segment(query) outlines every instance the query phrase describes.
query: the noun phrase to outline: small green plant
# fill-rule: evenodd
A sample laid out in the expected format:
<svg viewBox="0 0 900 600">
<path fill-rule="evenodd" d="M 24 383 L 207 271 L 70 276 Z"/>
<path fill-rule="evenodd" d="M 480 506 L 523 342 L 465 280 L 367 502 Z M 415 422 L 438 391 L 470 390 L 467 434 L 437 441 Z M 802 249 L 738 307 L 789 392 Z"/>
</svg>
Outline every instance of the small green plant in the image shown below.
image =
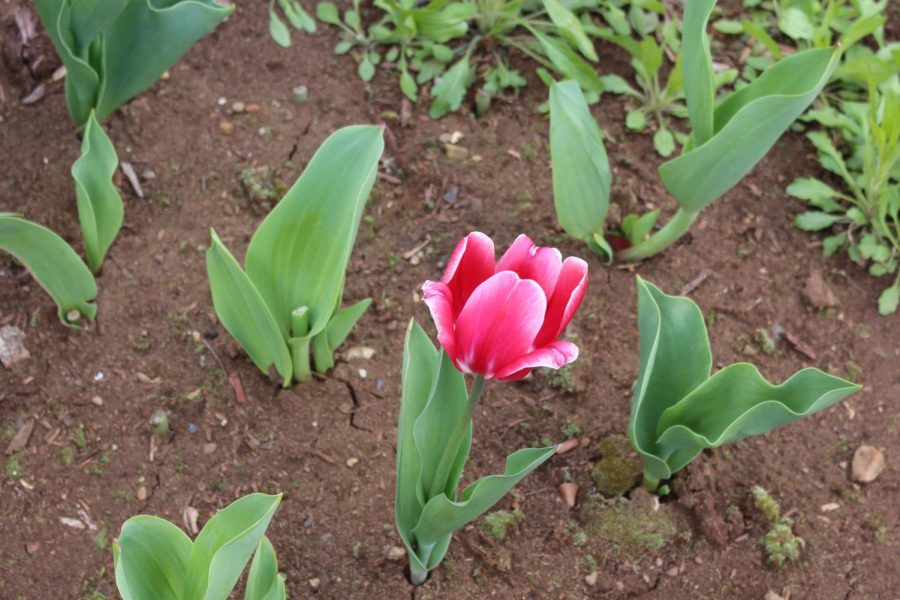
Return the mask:
<svg viewBox="0 0 900 600">
<path fill-rule="evenodd" d="M 850 258 L 861 265 L 867 265 L 870 275 L 891 279 L 878 300 L 879 311 L 883 316 L 894 313 L 900 303 L 900 184 L 900 85 L 897 91 L 888 86 L 881 92 L 873 81 L 870 86 L 870 98 L 868 103 L 843 102 L 840 110 L 829 107 L 809 112 L 809 118 L 826 128 L 807 133 L 808 138 L 816 148 L 821 166 L 839 178 L 842 189 L 836 189 L 820 179 L 812 177 L 796 179 L 787 189 L 789 194 L 806 202 L 811 209 L 797 216 L 794 225 L 806 231 L 838 230 L 823 240 L 823 251 L 827 257 L 844 249 Z"/>
<path fill-rule="evenodd" d="M 0 250 L 8 252 L 27 268 L 35 279 L 48 293 L 57 305 L 59 319 L 65 325 L 78 329 L 82 317 L 93 320 L 98 308 L 93 302 L 97 295 L 96 282 L 90 270 L 68 244 L 49 229 L 12 214 L 0 212 Z"/>
<path fill-rule="evenodd" d="M 793 533 L 793 522 L 790 518 L 781 516 L 780 506 L 762 487 L 757 485 L 751 489 L 755 505 L 762 513 L 770 525 L 769 531 L 761 538 L 760 543 L 763 547 L 767 557 L 767 561 L 779 568 L 784 567 L 787 563 L 799 560 L 800 554 L 805 545 L 805 541 Z"/>
<path fill-rule="evenodd" d="M 226 600 L 231 592 L 252 555 L 253 559 L 247 579 L 244 600 L 284 600 L 286 596 L 284 577 L 279 574 L 275 550 L 264 534 L 282 497 L 255 493 L 241 498 L 220 511 L 207 522 L 193 543 L 176 525 L 158 517 L 143 515 L 132 517 L 123 524 L 120 534 L 113 544 L 113 553 L 116 584 L 123 600 Z"/>
<path fill-rule="evenodd" d="M 493 539 L 498 542 L 503 541 L 506 537 L 511 529 L 518 529 L 518 527 L 524 520 L 524 513 L 517 509 L 511 511 L 503 510 L 494 511 L 485 515 L 482 525 L 485 532 Z"/>
<path fill-rule="evenodd" d="M 278 0 L 277 4 L 293 28 L 300 32 L 314 33 L 317 28 L 315 20 L 302 6 L 297 0 Z M 284 48 L 290 47 L 292 42 L 290 30 L 279 15 L 275 0 L 270 0 L 269 9 L 269 32 L 274 41 Z"/>
<path fill-rule="evenodd" d="M 24 467 L 22 463 L 23 452 L 19 451 L 14 453 L 7 458 L 5 464 L 5 474 L 7 479 L 14 480 L 20 479 L 24 473 Z"/>
<path fill-rule="evenodd" d="M 780 385 L 774 386 L 764 379 L 756 367 L 748 363 L 734 363 L 711 375 L 712 357 L 702 313 L 697 305 L 688 298 L 667 295 L 651 284 L 638 278 L 638 317 L 641 354 L 640 369 L 634 390 L 629 426 L 629 439 L 644 461 L 644 485 L 655 492 L 660 482 L 685 466 L 704 449 L 717 447 L 748 436 L 761 434 L 833 405 L 858 390 L 860 386 L 811 368 L 802 369 Z"/>
<path fill-rule="evenodd" d="M 600 450 L 603 458 L 594 464 L 591 474 L 597 488 L 603 495 L 611 497 L 621 496 L 635 486 L 641 473 L 641 465 L 634 455 L 627 437 L 620 435 L 609 435 L 600 442 Z"/>
<path fill-rule="evenodd" d="M 547 383 L 550 387 L 566 393 L 574 393 L 578 387 L 575 374 L 572 365 L 566 365 L 557 370 L 549 369 L 544 369 L 544 371 Z"/>
<path fill-rule="evenodd" d="M 373 186 L 384 144 L 381 128 L 376 126 L 355 126 L 338 130 L 323 143 L 295 184 L 258 227 L 247 250 L 244 270 L 213 230 L 211 246 L 207 253 L 207 268 L 214 306 L 220 321 L 242 346 L 256 365 L 265 373 L 273 365 L 286 386 L 311 379 L 311 371 L 325 372 L 334 365 L 333 354 L 372 301 L 367 299 L 346 308 L 340 308 L 347 265 L 366 201 Z"/>
<path fill-rule="evenodd" d="M 584 523 L 584 530 L 591 539 L 599 538 L 605 547 L 613 551 L 636 555 L 660 550 L 676 537 L 678 529 L 666 510 L 654 510 L 646 503 L 621 498 L 610 500 L 603 500 L 595 496 L 582 510 L 581 518 Z"/>
</svg>

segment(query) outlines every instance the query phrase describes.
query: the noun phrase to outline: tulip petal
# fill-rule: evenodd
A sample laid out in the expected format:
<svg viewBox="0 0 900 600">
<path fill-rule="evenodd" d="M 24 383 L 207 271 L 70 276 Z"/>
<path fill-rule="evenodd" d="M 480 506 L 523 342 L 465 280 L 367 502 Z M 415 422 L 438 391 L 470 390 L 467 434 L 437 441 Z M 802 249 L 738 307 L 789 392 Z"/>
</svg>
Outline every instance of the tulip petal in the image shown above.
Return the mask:
<svg viewBox="0 0 900 600">
<path fill-rule="evenodd" d="M 546 346 L 558 339 L 568 325 L 581 303 L 585 294 L 588 280 L 588 264 L 583 260 L 576 257 L 569 257 L 563 262 L 559 277 L 553 294 L 549 299 L 547 311 L 541 330 L 535 340 L 535 346 L 539 348 Z"/>
<path fill-rule="evenodd" d="M 559 250 L 555 248 L 537 246 L 527 235 L 522 234 L 518 236 L 514 242 L 504 254 L 497 263 L 496 272 L 507 270 L 515 272 L 523 279 L 531 279 L 536 281 L 544 291 L 548 300 L 552 295 L 560 274 L 562 263 L 562 256 Z"/>
<path fill-rule="evenodd" d="M 452 295 L 447 285 L 439 282 L 426 281 L 423 287 L 423 295 L 424 301 L 428 307 L 438 332 L 438 341 L 450 358 L 456 363 L 456 344 L 452 308 Z"/>
<path fill-rule="evenodd" d="M 448 286 L 452 299 L 452 313 L 454 318 L 459 316 L 468 299 L 477 287 L 494 273 L 495 267 L 495 254 L 493 241 L 486 235 L 480 232 L 472 232 L 460 240 L 449 260 L 441 281 Z"/>
<path fill-rule="evenodd" d="M 535 281 L 521 278 L 512 271 L 503 271 L 495 274 L 475 289 L 456 322 L 456 365 L 461 371 L 479 374 L 492 379 L 497 369 L 532 351 L 534 339 L 541 327 L 546 309 L 546 300 L 543 290 Z"/>
<path fill-rule="evenodd" d="M 497 371 L 495 379 L 503 381 L 510 381 L 523 378 L 535 367 L 546 367 L 557 369 L 576 360 L 579 353 L 578 347 L 571 342 L 559 340 L 518 358 Z"/>
</svg>

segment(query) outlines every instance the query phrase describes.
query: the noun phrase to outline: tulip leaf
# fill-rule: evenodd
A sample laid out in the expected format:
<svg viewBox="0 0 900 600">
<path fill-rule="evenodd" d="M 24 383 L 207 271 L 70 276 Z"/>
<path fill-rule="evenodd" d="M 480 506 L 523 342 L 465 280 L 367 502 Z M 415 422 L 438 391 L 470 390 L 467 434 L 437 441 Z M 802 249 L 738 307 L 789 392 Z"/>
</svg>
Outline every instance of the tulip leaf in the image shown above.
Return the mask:
<svg viewBox="0 0 900 600">
<path fill-rule="evenodd" d="M 181 600 L 184 583 L 188 578 L 187 564 L 193 543 L 182 530 L 166 520 L 154 516 L 140 515 L 128 519 L 123 525 L 120 533 L 113 546 L 116 584 L 123 600 Z"/>
<path fill-rule="evenodd" d="M 246 273 L 268 306 L 284 338 L 290 338 L 292 310 L 306 306 L 309 311 L 309 336 L 315 336 L 326 328 L 341 296 L 346 269 L 364 207 L 374 183 L 379 159 L 384 147 L 381 126 L 353 126 L 341 129 L 331 135 L 317 151 L 298 180 L 264 220 L 252 237 L 246 256 Z"/>
<path fill-rule="evenodd" d="M 244 596 L 244 600 L 285 600 L 286 596 L 284 577 L 278 571 L 278 563 L 274 549 L 268 538 L 264 536 L 261 540 L 254 555 L 249 572 Z"/>
<path fill-rule="evenodd" d="M 638 278 L 638 319 L 641 353 L 640 371 L 635 387 L 629 424 L 629 436 L 633 445 L 644 459 L 646 483 L 652 488 L 688 463 L 704 449 L 713 448 L 747 436 L 760 434 L 832 405 L 859 389 L 859 386 L 811 368 L 801 370 L 779 386 L 769 384 L 754 366 L 747 363 L 732 364 L 710 376 L 712 357 L 703 317 L 699 307 L 688 298 L 666 295 L 650 283 Z"/>
<path fill-rule="evenodd" d="M 585 92 L 603 92 L 603 82 L 592 66 L 586 62 L 566 43 L 558 38 L 546 34 L 535 28 L 526 25 L 530 33 L 536 38 L 547 57 L 557 71 L 566 77 L 576 81 Z"/>
<path fill-rule="evenodd" d="M 332 352 L 336 350 L 346 338 L 352 329 L 371 304 L 372 299 L 365 299 L 350 306 L 339 310 L 333 315 L 324 332 L 327 338 L 328 345 Z"/>
<path fill-rule="evenodd" d="M 529 448 L 520 450 L 507 457 L 505 472 L 501 475 L 493 475 L 479 479 L 464 490 L 458 502 L 452 500 L 443 494 L 431 498 L 424 507 L 420 518 L 413 532 L 420 544 L 425 544 L 452 534 L 488 510 L 522 479 L 552 457 L 556 451 L 556 446 L 545 448 Z M 427 567 L 432 568 L 438 564 L 444 555 L 437 556 L 433 553 Z"/>
<path fill-rule="evenodd" d="M 105 255 L 116 237 L 123 221 L 124 207 L 116 186 L 112 183 L 112 178 L 118 165 L 118 159 L 114 146 L 96 119 L 94 111 L 91 111 L 84 129 L 81 154 L 72 167 L 71 172 L 76 184 L 76 194 L 79 218 L 84 239 L 88 265 L 94 273 L 99 272 Z"/>
<path fill-rule="evenodd" d="M 693 132 L 682 155 L 661 165 L 659 172 L 666 188 L 686 210 L 695 213 L 720 197 L 740 181 L 770 149 L 781 135 L 810 104 L 829 80 L 839 58 L 839 51 L 826 48 L 804 51 L 785 58 L 767 70 L 755 81 L 730 95 L 717 106 L 714 112 L 714 134 L 707 140 Z M 689 80 L 690 67 L 685 59 L 685 90 L 689 101 L 696 93 Z"/>
<path fill-rule="evenodd" d="M 241 345 L 256 365 L 265 373 L 273 364 L 283 379 L 286 386 L 290 384 L 292 376 L 292 359 L 285 340 L 266 302 L 241 268 L 239 264 L 215 232 L 211 230 L 212 242 L 206 256 L 207 269 L 215 311 L 222 324 Z"/>
<path fill-rule="evenodd" d="M 576 81 L 565 81 L 552 84 L 550 91 L 550 145 L 554 202 L 558 219 L 563 229 L 572 237 L 585 240 L 598 233 L 602 235 L 608 208 L 611 183 L 611 172 L 600 129 L 590 112 L 587 102 Z"/>
<path fill-rule="evenodd" d="M 271 519 L 281 500 L 281 495 L 270 496 L 265 494 L 255 493 L 239 499 L 216 514 L 203 528 L 194 543 L 187 561 L 187 572 L 191 575 L 185 589 L 184 600 L 226 600 L 254 551 L 260 543 Z"/>
<path fill-rule="evenodd" d="M 713 120 L 715 97 L 715 87 L 709 37 L 706 30 L 707 22 L 717 0 L 693 0 L 685 3 L 681 58 L 682 59 L 684 87 L 687 91 L 686 100 L 692 132 L 696 145 L 702 145 L 713 136 L 714 124 Z"/>
<path fill-rule="evenodd" d="M 57 305 L 59 318 L 67 326 L 78 328 L 76 320 L 69 320 L 69 314 L 73 311 L 90 320 L 94 320 L 97 310 L 94 300 L 97 295 L 97 286 L 93 275 L 69 244 L 49 229 L 9 213 L 0 213 L 0 249 L 12 255 L 27 268 L 35 279 L 47 292 Z"/>
</svg>

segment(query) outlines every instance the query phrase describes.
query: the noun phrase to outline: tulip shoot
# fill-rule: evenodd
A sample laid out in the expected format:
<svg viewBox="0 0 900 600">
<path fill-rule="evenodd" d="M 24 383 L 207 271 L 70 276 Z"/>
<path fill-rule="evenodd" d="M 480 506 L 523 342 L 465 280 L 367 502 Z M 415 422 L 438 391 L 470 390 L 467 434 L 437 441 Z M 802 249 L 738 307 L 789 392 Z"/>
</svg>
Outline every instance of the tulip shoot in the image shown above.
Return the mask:
<svg viewBox="0 0 900 600">
<path fill-rule="evenodd" d="M 736 363 L 711 374 L 712 356 L 702 313 L 697 305 L 688 298 L 667 295 L 651 284 L 638 278 L 638 319 L 641 352 L 640 369 L 634 390 L 629 427 L 629 438 L 644 460 L 644 484 L 653 492 L 661 481 L 667 479 L 694 459 L 703 449 L 714 448 L 748 436 L 761 434 L 833 405 L 858 390 L 859 386 L 812 368 L 802 369 L 780 385 L 771 385 L 750 363 Z"/>
<path fill-rule="evenodd" d="M 264 534 L 282 497 L 255 493 L 237 500 L 210 519 L 193 542 L 176 525 L 155 516 L 139 515 L 127 520 L 113 546 L 114 567 L 116 584 L 123 600 L 226 600 L 237 582 L 247 563 L 253 555 L 243 600 L 284 600 L 286 596 L 284 577 L 279 574 L 275 550 Z"/>
<path fill-rule="evenodd" d="M 97 286 L 92 273 L 67 242 L 49 229 L 9 213 L 0 213 L 0 249 L 12 255 L 27 268 L 35 279 L 47 292 L 57 305 L 59 318 L 64 325 L 78 329 L 81 317 L 93 320 L 98 309 L 94 301 L 97 295 Z"/>
<path fill-rule="evenodd" d="M 346 308 L 340 308 L 346 269 L 364 207 L 374 183 L 379 159 L 383 151 L 382 129 L 377 126 L 352 126 L 337 131 L 322 144 L 299 179 L 261 224 L 253 236 L 247 251 L 245 271 L 215 233 L 207 257 L 207 268 L 215 310 L 221 322 L 241 344 L 255 364 L 265 373 L 273 364 L 285 385 L 310 379 L 312 369 L 322 373 L 334 366 L 333 353 L 348 335 L 371 301 L 367 299 Z"/>
</svg>

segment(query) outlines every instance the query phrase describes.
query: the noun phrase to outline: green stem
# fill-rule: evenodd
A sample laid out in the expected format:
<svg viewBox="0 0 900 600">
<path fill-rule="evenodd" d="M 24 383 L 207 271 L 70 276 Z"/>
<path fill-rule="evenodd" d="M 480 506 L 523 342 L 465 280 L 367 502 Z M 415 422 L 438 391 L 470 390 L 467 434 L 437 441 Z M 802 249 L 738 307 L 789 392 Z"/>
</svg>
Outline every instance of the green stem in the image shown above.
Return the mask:
<svg viewBox="0 0 900 600">
<path fill-rule="evenodd" d="M 426 565 L 425 569 L 419 570 L 416 566 L 416 562 L 411 559 L 409 563 L 410 567 L 410 579 L 413 585 L 416 586 L 423 584 L 427 579 L 428 575 L 427 563 L 428 564 L 432 552 L 436 544 L 432 543 L 431 544 L 423 545 L 418 548 L 417 555 L 423 565 Z"/>
<path fill-rule="evenodd" d="M 643 484 L 646 489 L 652 493 L 656 493 L 659 486 L 659 480 L 651 476 L 645 469 L 643 476 Z"/>
<path fill-rule="evenodd" d="M 460 449 L 472 420 L 472 418 L 486 383 L 485 378 L 479 375 L 475 377 L 469 392 L 465 411 L 455 425 L 432 480 L 432 488 L 428 497 L 434 497 L 446 492 L 447 481 L 452 467 L 455 462 Z M 456 500 L 454 495 L 450 500 Z"/>
<path fill-rule="evenodd" d="M 315 370 L 319 373 L 324 373 L 334 367 L 334 361 L 332 349 L 328 345 L 326 332 L 323 331 L 312 338 L 313 359 Z"/>
<path fill-rule="evenodd" d="M 295 381 L 304 382 L 310 380 L 311 376 L 309 342 L 309 309 L 305 305 L 291 311 L 291 339 L 288 341 L 293 364 L 294 377 Z"/>
<path fill-rule="evenodd" d="M 664 227 L 647 239 L 631 247 L 616 253 L 615 258 L 621 262 L 634 262 L 646 259 L 666 249 L 681 237 L 688 232 L 700 212 L 689 212 L 682 207 Z"/>
</svg>

